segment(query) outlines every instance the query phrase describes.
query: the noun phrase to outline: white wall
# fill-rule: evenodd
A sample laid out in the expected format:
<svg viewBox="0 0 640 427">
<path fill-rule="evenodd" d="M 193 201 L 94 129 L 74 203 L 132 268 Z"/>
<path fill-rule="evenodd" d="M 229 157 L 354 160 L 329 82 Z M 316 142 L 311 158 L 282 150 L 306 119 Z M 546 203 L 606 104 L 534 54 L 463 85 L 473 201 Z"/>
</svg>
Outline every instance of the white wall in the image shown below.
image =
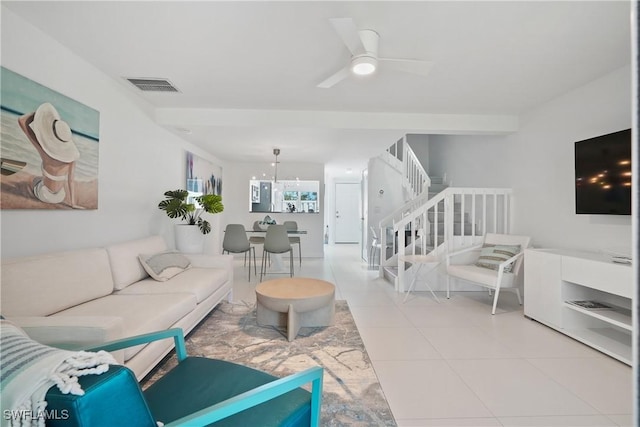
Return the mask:
<svg viewBox="0 0 640 427">
<path fill-rule="evenodd" d="M 380 233 L 379 226 L 379 221 L 400 207 L 405 203 L 401 174 L 396 171 L 379 157 L 370 159 L 368 166 L 368 212 L 367 231 L 371 225 Z M 369 245 L 371 241 L 370 237 L 366 245 Z"/>
<path fill-rule="evenodd" d="M 110 79 L 99 70 L 81 59 L 72 52 L 9 11 L 2 6 L 1 17 L 2 66 L 7 68 L 93 108 L 100 112 L 99 194 L 98 209 L 86 211 L 18 210 L 4 210 L 0 211 L 2 257 L 11 257 L 97 246 L 160 233 L 173 246 L 173 221 L 156 208 L 164 192 L 170 189 L 185 188 L 185 149 L 219 165 L 219 160 L 154 124 L 150 106 L 121 85 Z M 215 231 L 207 236 L 206 252 L 215 252 L 219 246 L 219 224 L 224 214 L 208 217 Z"/>
<path fill-rule="evenodd" d="M 269 213 L 268 215 L 279 223 L 289 220 L 297 221 L 299 229 L 307 230 L 307 235 L 301 235 L 302 257 L 323 257 L 324 251 L 323 243 L 324 233 L 323 227 L 325 207 L 324 165 L 316 163 L 296 163 L 280 162 L 278 172 L 278 178 L 285 179 L 315 180 L 320 182 L 320 192 L 318 196 L 320 203 L 320 213 Z M 235 162 L 227 164 L 223 172 L 224 179 L 223 184 L 223 199 L 225 203 L 225 215 L 221 226 L 223 230 L 227 223 L 237 223 L 242 224 L 247 228 L 251 226 L 254 221 L 262 220 L 268 213 L 249 213 L 249 183 L 253 176 L 258 177 L 261 170 L 266 166 L 262 163 Z M 260 256 L 261 251 L 258 247 L 256 254 Z"/>
<path fill-rule="evenodd" d="M 631 216 L 575 215 L 574 176 L 574 142 L 580 140 L 628 128 L 632 126 L 631 99 L 631 68 L 625 67 L 551 101 L 521 116 L 521 128 L 517 133 L 503 137 L 479 136 L 432 136 L 430 146 L 430 170 L 436 175 L 446 173 L 455 186 L 477 186 L 510 187 L 514 189 L 515 207 L 514 232 L 531 235 L 536 247 L 578 248 L 592 251 L 606 250 L 630 253 L 632 241 Z"/>
</svg>

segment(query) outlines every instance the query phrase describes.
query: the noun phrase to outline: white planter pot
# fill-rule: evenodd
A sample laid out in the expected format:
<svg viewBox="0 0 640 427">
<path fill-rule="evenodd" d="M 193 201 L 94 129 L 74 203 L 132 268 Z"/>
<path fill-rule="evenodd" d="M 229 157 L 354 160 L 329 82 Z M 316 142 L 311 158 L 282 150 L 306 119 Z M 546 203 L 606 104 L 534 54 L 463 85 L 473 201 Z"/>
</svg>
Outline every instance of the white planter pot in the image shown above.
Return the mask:
<svg viewBox="0 0 640 427">
<path fill-rule="evenodd" d="M 175 238 L 176 248 L 179 252 L 186 253 L 202 253 L 204 248 L 204 236 L 196 225 L 178 224 L 175 227 Z"/>
</svg>

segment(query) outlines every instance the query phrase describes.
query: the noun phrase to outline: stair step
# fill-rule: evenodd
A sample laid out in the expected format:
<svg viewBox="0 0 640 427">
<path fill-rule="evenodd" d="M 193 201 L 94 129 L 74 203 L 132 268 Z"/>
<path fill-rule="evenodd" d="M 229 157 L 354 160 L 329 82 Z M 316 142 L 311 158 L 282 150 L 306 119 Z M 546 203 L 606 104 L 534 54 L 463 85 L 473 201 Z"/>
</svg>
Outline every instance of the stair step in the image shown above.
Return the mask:
<svg viewBox="0 0 640 427">
<path fill-rule="evenodd" d="M 398 270 L 397 266 L 393 267 L 394 266 L 387 266 L 383 267 L 383 272 L 384 278 L 392 283 L 394 283 L 396 279 L 398 276 Z"/>
<path fill-rule="evenodd" d="M 429 188 L 429 192 L 432 193 L 439 193 L 447 188 L 448 188 L 448 186 L 444 184 L 434 184 L 432 180 L 431 186 L 430 184 Z"/>
</svg>

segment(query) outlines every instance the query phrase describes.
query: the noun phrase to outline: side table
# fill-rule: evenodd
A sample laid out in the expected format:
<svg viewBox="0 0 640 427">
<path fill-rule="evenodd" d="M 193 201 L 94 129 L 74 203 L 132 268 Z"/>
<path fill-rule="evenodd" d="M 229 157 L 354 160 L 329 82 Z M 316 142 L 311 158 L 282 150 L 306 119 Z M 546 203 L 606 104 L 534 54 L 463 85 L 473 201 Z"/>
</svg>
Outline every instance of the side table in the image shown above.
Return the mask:
<svg viewBox="0 0 640 427">
<path fill-rule="evenodd" d="M 407 299 L 414 287 L 419 274 L 423 266 L 427 265 L 429 268 L 429 272 L 435 269 L 440 263 L 439 257 L 429 254 L 424 255 L 418 254 L 414 255 L 400 255 L 400 260 L 404 262 L 408 262 L 414 264 L 418 264 L 418 268 L 416 270 L 412 281 L 406 293 L 403 303 L 406 302 Z M 437 302 L 440 303 L 440 301 L 432 289 L 428 282 L 424 281 L 427 287 Z"/>
</svg>

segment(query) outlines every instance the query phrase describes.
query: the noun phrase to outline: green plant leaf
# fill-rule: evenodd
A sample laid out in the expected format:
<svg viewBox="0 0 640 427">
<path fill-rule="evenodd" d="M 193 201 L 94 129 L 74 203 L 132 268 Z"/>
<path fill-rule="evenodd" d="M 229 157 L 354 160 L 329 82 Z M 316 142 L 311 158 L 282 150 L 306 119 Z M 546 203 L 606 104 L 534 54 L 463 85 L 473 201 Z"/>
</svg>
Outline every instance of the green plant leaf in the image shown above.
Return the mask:
<svg viewBox="0 0 640 427">
<path fill-rule="evenodd" d="M 208 213 L 213 213 L 213 214 L 222 212 L 224 209 L 222 202 L 222 197 L 219 195 L 209 194 L 199 196 L 195 198 L 202 208 Z"/>
<path fill-rule="evenodd" d="M 170 218 L 184 218 L 189 211 L 187 205 L 177 199 L 168 199 L 160 202 L 158 206 L 160 210 L 165 210 L 167 214 Z"/>
<path fill-rule="evenodd" d="M 200 230 L 203 234 L 208 234 L 210 231 L 211 233 L 211 226 L 209 222 L 201 218 L 199 218 L 198 221 L 198 226 Z"/>
<path fill-rule="evenodd" d="M 187 200 L 186 199 L 189 193 L 185 190 L 175 190 L 171 191 L 168 191 L 163 194 L 169 199 L 177 199 L 181 201 Z"/>
<path fill-rule="evenodd" d="M 201 208 L 196 208 L 195 204 L 186 202 L 189 192 L 185 190 L 173 190 L 164 192 L 165 199 L 158 204 L 158 208 L 165 211 L 170 218 L 180 218 L 191 225 L 197 225 L 203 234 L 208 234 L 211 230 L 211 224 L 207 221 L 200 218 L 200 215 L 204 212 L 215 214 L 223 211 L 222 197 L 218 195 L 209 194 L 196 197 L 195 198 Z"/>
</svg>

